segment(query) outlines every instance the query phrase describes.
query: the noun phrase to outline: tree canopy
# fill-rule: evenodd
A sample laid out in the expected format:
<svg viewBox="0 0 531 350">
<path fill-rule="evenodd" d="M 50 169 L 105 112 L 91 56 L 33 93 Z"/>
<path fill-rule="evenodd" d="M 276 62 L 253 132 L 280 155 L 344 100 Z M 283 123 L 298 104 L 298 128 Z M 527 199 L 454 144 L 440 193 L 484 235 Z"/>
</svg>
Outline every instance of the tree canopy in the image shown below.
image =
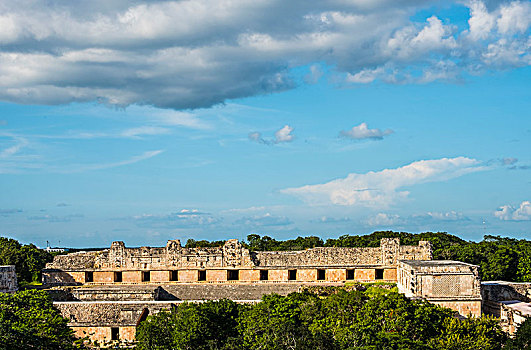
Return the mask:
<svg viewBox="0 0 531 350">
<path fill-rule="evenodd" d="M 34 244 L 22 245 L 17 241 L 13 239 L 2 237 L 0 237 L 0 265 L 15 265 L 18 282 L 41 282 L 42 270 L 47 262 L 51 262 L 53 260 L 53 256 L 44 250 L 37 248 Z"/>
<path fill-rule="evenodd" d="M 67 325 L 67 320 L 61 316 L 58 310 L 54 308 L 48 295 L 45 291 L 27 290 L 11 294 L 7 293 L 0 293 L 0 350 L 23 350 L 30 349 L 53 350 L 70 350 L 83 348 L 79 341 L 75 340 L 73 332 Z"/>
<path fill-rule="evenodd" d="M 411 300 L 393 291 L 368 292 L 339 290 L 339 292 L 323 298 L 313 293 L 293 293 L 287 296 L 267 295 L 256 305 L 238 305 L 229 300 L 213 301 L 199 304 L 185 303 L 170 311 L 151 316 L 137 327 L 138 349 L 243 349 L 275 350 L 280 349 L 330 349 L 334 350 L 351 349 L 373 349 L 474 350 L 478 349 L 491 350 L 500 350 L 506 338 L 495 319 L 486 317 L 461 320 L 455 318 L 453 311 L 423 301 Z"/>
</svg>

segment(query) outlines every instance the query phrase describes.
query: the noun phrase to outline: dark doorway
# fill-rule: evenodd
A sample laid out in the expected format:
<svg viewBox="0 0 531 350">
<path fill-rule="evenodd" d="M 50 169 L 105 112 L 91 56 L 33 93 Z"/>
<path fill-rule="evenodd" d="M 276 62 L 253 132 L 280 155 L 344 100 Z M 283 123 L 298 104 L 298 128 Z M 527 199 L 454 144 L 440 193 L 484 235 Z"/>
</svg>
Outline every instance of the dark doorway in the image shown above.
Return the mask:
<svg viewBox="0 0 531 350">
<path fill-rule="evenodd" d="M 143 271 L 142 274 L 142 280 L 143 282 L 147 282 L 150 281 L 150 271 Z"/>
<path fill-rule="evenodd" d="M 117 327 L 111 327 L 111 340 L 119 340 L 119 328 Z"/>
<path fill-rule="evenodd" d="M 346 272 L 346 279 L 349 280 L 354 280 L 355 272 L 355 270 L 353 269 L 347 269 Z"/>
<path fill-rule="evenodd" d="M 171 271 L 170 272 L 170 281 L 178 281 L 178 270 L 173 270 Z"/>
<path fill-rule="evenodd" d="M 199 270 L 198 273 L 198 281 L 206 281 L 206 270 Z"/>
<path fill-rule="evenodd" d="M 260 280 L 268 280 L 268 270 L 260 270 Z"/>
<path fill-rule="evenodd" d="M 375 279 L 378 280 L 383 280 L 384 278 L 384 269 L 375 269 Z"/>
<path fill-rule="evenodd" d="M 122 272 L 114 272 L 114 282 L 122 282 Z"/>
<path fill-rule="evenodd" d="M 85 272 L 85 282 L 93 282 L 93 272 Z"/>
<path fill-rule="evenodd" d="M 326 271 L 323 269 L 318 269 L 317 272 L 317 280 L 325 280 L 326 278 Z"/>
<path fill-rule="evenodd" d="M 288 280 L 297 280 L 297 270 L 288 270 Z"/>
<path fill-rule="evenodd" d="M 231 281 L 235 280 L 239 280 L 239 270 L 227 270 L 227 280 Z"/>
</svg>

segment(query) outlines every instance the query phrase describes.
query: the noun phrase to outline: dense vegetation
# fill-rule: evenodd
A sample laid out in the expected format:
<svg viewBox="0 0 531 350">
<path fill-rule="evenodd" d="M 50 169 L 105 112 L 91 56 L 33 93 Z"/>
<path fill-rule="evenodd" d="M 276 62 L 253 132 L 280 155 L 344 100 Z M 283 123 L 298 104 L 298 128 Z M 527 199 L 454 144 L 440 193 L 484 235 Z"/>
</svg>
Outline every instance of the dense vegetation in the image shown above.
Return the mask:
<svg viewBox="0 0 531 350">
<path fill-rule="evenodd" d="M 72 330 L 67 325 L 67 320 L 62 317 L 57 309 L 53 308 L 52 304 L 47 293 L 43 291 L 29 290 L 12 294 L 4 293 L 0 293 L 0 350 L 23 350 L 30 349 L 53 350 L 70 350 L 82 348 L 82 345 L 75 341 Z"/>
<path fill-rule="evenodd" d="M 19 283 L 41 282 L 41 272 L 47 262 L 52 262 L 53 256 L 44 250 L 37 248 L 34 244 L 22 245 L 17 241 L 13 239 L 2 237 L 0 237 L 0 265 L 15 265 L 17 276 Z"/>
<path fill-rule="evenodd" d="M 138 350 L 159 349 L 301 349 L 392 349 L 491 350 L 500 349 L 506 338 L 494 318 L 472 318 L 461 321 L 455 318 L 452 311 L 426 302 L 410 300 L 395 292 L 371 287 L 366 292 L 341 290 L 337 293 L 324 298 L 312 293 L 293 293 L 285 297 L 277 295 L 266 295 L 259 303 L 252 305 L 239 305 L 229 300 L 213 301 L 198 304 L 184 303 L 170 311 L 151 316 L 137 327 Z"/>
<path fill-rule="evenodd" d="M 283 241 L 279 241 L 267 236 L 249 235 L 247 239 L 247 246 L 252 250 L 299 250 L 318 246 L 357 247 L 379 247 L 381 238 L 400 238 L 402 245 L 417 245 L 419 241 L 426 240 L 432 242 L 434 259 L 457 260 L 481 266 L 479 272 L 482 280 L 501 280 L 523 282 L 531 282 L 531 241 L 487 235 L 481 242 L 474 242 L 466 241 L 456 236 L 441 232 L 428 232 L 416 234 L 403 232 L 383 231 L 378 231 L 371 234 L 358 236 L 354 235 L 344 235 L 336 239 L 329 239 L 324 242 L 319 238 L 312 236 Z"/>
</svg>

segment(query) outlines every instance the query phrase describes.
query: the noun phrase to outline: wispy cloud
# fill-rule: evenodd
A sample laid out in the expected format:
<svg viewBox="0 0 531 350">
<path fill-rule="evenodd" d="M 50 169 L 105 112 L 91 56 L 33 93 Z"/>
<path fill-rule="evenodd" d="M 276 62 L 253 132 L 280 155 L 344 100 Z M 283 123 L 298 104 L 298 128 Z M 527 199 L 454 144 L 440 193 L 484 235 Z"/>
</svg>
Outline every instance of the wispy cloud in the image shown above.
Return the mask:
<svg viewBox="0 0 531 350">
<path fill-rule="evenodd" d="M 351 219 L 348 217 L 343 217 L 337 218 L 326 216 L 321 216 L 320 218 L 313 220 L 310 222 L 327 224 L 332 223 L 346 223 L 351 222 Z"/>
<path fill-rule="evenodd" d="M 145 160 L 152 158 L 164 152 L 164 150 L 158 150 L 154 151 L 147 151 L 140 155 L 134 156 L 128 159 L 122 161 L 109 163 L 91 164 L 86 164 L 72 165 L 67 167 L 55 168 L 50 167 L 49 170 L 53 172 L 64 173 L 73 173 L 105 169 L 123 166 L 133 164 Z"/>
<path fill-rule="evenodd" d="M 365 224 L 372 227 L 386 227 L 410 225 L 427 225 L 440 223 L 471 221 L 468 217 L 461 213 L 454 211 L 450 211 L 448 212 L 429 212 L 421 214 L 416 214 L 405 216 L 405 217 L 397 214 L 381 212 L 370 216 L 364 221 Z"/>
<path fill-rule="evenodd" d="M 72 214 L 64 216 L 49 215 L 47 214 L 48 215 L 34 216 L 30 216 L 26 219 L 36 221 L 47 221 L 52 223 L 63 222 L 70 222 L 74 219 L 84 218 L 84 214 Z"/>
<path fill-rule="evenodd" d="M 445 158 L 434 160 L 422 160 L 394 169 L 386 169 L 375 172 L 370 172 L 363 174 L 351 173 L 346 178 L 334 180 L 323 184 L 302 186 L 302 187 L 283 189 L 280 193 L 296 196 L 311 204 L 357 205 L 374 207 L 387 206 L 396 201 L 408 196 L 410 192 L 400 190 L 401 188 L 422 183 L 449 180 L 470 173 L 487 169 L 480 162 L 474 159 L 463 157 Z"/>
<path fill-rule="evenodd" d="M 340 132 L 340 136 L 351 139 L 360 140 L 366 139 L 381 140 L 386 136 L 392 134 L 393 130 L 388 129 L 383 131 L 377 128 L 371 129 L 368 128 L 367 124 L 364 122 L 359 125 L 355 126 L 351 129 L 347 131 L 344 130 Z"/>
<path fill-rule="evenodd" d="M 262 215 L 258 215 L 243 217 L 233 222 L 234 225 L 250 227 L 257 227 L 278 226 L 285 226 L 289 225 L 293 223 L 288 217 L 282 216 L 277 216 L 270 213 L 266 213 Z"/>
<path fill-rule="evenodd" d="M 22 209 L 12 208 L 10 209 L 0 209 L 0 216 L 4 216 L 5 217 L 15 214 L 22 213 L 23 211 Z"/>
<path fill-rule="evenodd" d="M 169 229 L 174 228 L 183 228 L 204 227 L 219 224 L 223 219 L 216 217 L 209 213 L 200 211 L 196 209 L 182 209 L 182 210 L 168 214 L 145 214 L 134 216 L 132 218 L 138 227 L 160 228 L 165 228 Z"/>
<path fill-rule="evenodd" d="M 515 207 L 511 205 L 507 205 L 501 206 L 495 213 L 494 211 L 494 216 L 499 218 L 500 220 L 509 221 L 524 221 L 531 220 L 531 201 L 522 201 L 518 207 Z"/>
</svg>

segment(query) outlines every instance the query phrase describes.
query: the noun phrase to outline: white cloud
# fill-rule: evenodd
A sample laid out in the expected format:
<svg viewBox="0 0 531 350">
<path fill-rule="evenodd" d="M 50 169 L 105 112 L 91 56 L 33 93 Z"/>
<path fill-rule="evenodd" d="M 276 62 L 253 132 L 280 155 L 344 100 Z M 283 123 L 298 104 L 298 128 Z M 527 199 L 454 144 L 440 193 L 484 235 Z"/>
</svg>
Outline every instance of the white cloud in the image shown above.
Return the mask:
<svg viewBox="0 0 531 350">
<path fill-rule="evenodd" d="M 245 217 L 239 219 L 234 221 L 234 225 L 238 225 L 250 227 L 255 227 L 278 226 L 286 226 L 292 224 L 292 221 L 288 218 L 284 216 L 277 216 L 270 213 L 266 213 L 262 215 L 257 215 Z"/>
<path fill-rule="evenodd" d="M 332 204 L 349 206 L 356 205 L 374 207 L 387 206 L 408 196 L 409 192 L 400 189 L 405 187 L 428 182 L 442 181 L 454 178 L 470 173 L 486 169 L 477 160 L 463 157 L 445 158 L 434 160 L 422 160 L 394 169 L 386 169 L 376 172 L 372 171 L 364 174 L 351 173 L 345 178 L 335 180 L 322 184 L 304 186 L 296 188 L 283 189 L 280 193 L 296 196 L 311 204 Z"/>
<path fill-rule="evenodd" d="M 284 127 L 279 130 L 275 132 L 275 138 L 274 142 L 276 143 L 291 142 L 294 138 L 293 134 L 291 134 L 293 130 L 293 128 L 288 125 L 285 125 Z"/>
<path fill-rule="evenodd" d="M 290 125 L 285 125 L 284 127 L 276 131 L 273 139 L 264 139 L 261 133 L 257 132 L 252 132 L 248 134 L 249 140 L 260 143 L 269 145 L 289 142 L 293 141 L 294 137 L 292 133 L 294 129 Z"/>
<path fill-rule="evenodd" d="M 367 218 L 365 222 L 368 226 L 392 226 L 415 225 L 424 225 L 445 222 L 469 221 L 470 219 L 463 214 L 455 211 L 450 211 L 448 212 L 429 212 L 421 214 L 415 214 L 404 217 L 396 214 L 380 213 L 374 215 Z"/>
<path fill-rule="evenodd" d="M 495 212 L 494 211 L 494 216 L 499 218 L 500 220 L 511 221 L 524 221 L 531 220 L 531 201 L 524 201 L 520 203 L 519 207 L 516 208 L 510 205 L 506 205 L 502 206 Z"/>
<path fill-rule="evenodd" d="M 165 128 L 149 126 L 144 126 L 140 127 L 132 128 L 122 131 L 120 134 L 121 136 L 126 137 L 137 137 L 147 135 L 158 135 L 167 134 L 171 131 L 169 129 Z"/>
<path fill-rule="evenodd" d="M 389 226 L 396 225 L 403 222 L 399 215 L 393 214 L 379 213 L 375 215 L 368 218 L 366 222 L 369 226 Z"/>
<path fill-rule="evenodd" d="M 0 76 L 0 99 L 9 102 L 35 104 L 57 104 L 92 101 L 121 106 L 133 104 L 178 109 L 207 107 L 232 99 L 286 90 L 297 86 L 289 71 L 293 68 L 307 65 L 313 67 L 306 81 L 313 84 L 322 75 L 316 64 L 325 65 L 351 83 L 369 83 L 377 79 L 390 83 L 415 82 L 455 79 L 462 73 L 512 68 L 530 64 L 529 30 L 531 14 L 529 1 L 494 2 L 487 8 L 482 1 L 471 1 L 465 4 L 471 11 L 467 29 L 460 31 L 456 25 L 433 15 L 423 22 L 411 21 L 419 11 L 431 11 L 433 1 L 335 1 L 285 1 L 205 0 L 132 2 L 95 0 L 82 3 L 54 0 L 44 2 L 0 0 Z M 196 122 L 182 115 L 166 117 L 179 125 Z M 444 65 L 448 70 L 440 70 L 440 62 L 454 62 Z"/>
<path fill-rule="evenodd" d="M 357 126 L 354 126 L 351 130 L 345 131 L 340 131 L 340 136 L 348 138 L 360 140 L 361 139 L 370 139 L 381 140 L 385 136 L 389 135 L 393 133 L 393 131 L 389 129 L 383 131 L 377 128 L 371 129 L 368 128 L 367 124 L 364 122 Z"/>
<path fill-rule="evenodd" d="M 132 218 L 139 227 L 159 228 L 188 228 L 209 226 L 218 224 L 223 220 L 208 213 L 202 212 L 196 209 L 184 209 L 173 213 L 160 215 L 158 214 L 144 214 L 132 217 Z"/>
</svg>

